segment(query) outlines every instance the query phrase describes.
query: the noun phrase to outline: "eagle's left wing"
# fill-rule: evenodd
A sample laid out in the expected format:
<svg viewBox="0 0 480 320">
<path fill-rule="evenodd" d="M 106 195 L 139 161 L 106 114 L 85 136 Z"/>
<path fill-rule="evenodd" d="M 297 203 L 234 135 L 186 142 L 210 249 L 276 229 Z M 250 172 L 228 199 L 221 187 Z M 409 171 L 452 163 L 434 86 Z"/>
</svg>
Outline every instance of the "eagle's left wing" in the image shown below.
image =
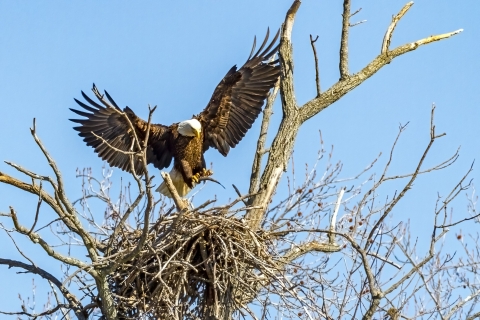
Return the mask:
<svg viewBox="0 0 480 320">
<path fill-rule="evenodd" d="M 255 41 L 251 53 L 246 63 L 237 71 L 236 66 L 232 67 L 216 88 L 206 108 L 196 117 L 201 123 L 204 136 L 203 148 L 205 152 L 210 146 L 216 148 L 222 155 L 226 156 L 231 148 L 236 146 L 261 112 L 264 101 L 270 90 L 275 84 L 280 74 L 280 67 L 277 60 L 273 61 L 267 61 L 278 51 L 278 45 L 272 49 L 278 37 L 279 32 L 265 49 L 269 34 L 268 30 L 265 39 L 258 51 L 254 55 Z"/>
<path fill-rule="evenodd" d="M 139 151 L 134 140 L 134 135 L 132 131 L 132 125 L 138 138 L 142 141 L 145 137 L 147 129 L 147 122 L 139 118 L 131 109 L 127 107 L 121 110 L 107 92 L 105 92 L 108 101 L 105 100 L 94 85 L 92 90 L 101 103 L 99 104 L 91 99 L 82 90 L 82 96 L 88 103 L 84 103 L 76 99 L 77 104 L 84 110 L 69 109 L 83 117 L 83 119 L 70 119 L 70 120 L 81 125 L 74 127 L 87 145 L 93 147 L 95 152 L 104 160 L 108 162 L 110 166 L 117 167 L 123 170 L 131 172 L 131 160 L 128 152 L 133 151 Z M 151 124 L 146 157 L 148 163 L 152 163 L 156 168 L 161 169 L 169 166 L 173 157 L 168 141 L 171 136 L 171 128 L 160 124 Z M 137 174 L 141 174 L 143 166 L 139 157 L 135 156 L 133 159 L 134 169 Z"/>
</svg>

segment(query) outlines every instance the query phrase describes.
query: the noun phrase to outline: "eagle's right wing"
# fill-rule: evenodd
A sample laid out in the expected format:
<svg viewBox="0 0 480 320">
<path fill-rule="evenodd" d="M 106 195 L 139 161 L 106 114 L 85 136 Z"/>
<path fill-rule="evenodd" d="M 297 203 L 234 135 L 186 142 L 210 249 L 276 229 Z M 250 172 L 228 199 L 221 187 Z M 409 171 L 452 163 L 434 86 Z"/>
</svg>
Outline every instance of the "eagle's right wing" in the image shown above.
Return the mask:
<svg viewBox="0 0 480 320">
<path fill-rule="evenodd" d="M 145 137 L 147 126 L 147 122 L 137 117 L 133 111 L 127 107 L 122 111 L 106 91 L 105 94 L 110 103 L 107 102 L 100 94 L 94 84 L 92 89 L 103 106 L 97 103 L 90 98 L 82 91 L 82 95 L 88 104 L 82 102 L 76 99 L 73 99 L 87 112 L 74 109 L 69 109 L 77 114 L 87 119 L 69 119 L 72 121 L 81 125 L 73 128 L 79 132 L 80 135 L 88 146 L 92 146 L 99 157 L 108 162 L 110 166 L 114 166 L 126 171 L 131 172 L 130 155 L 120 152 L 138 151 L 138 146 L 134 143 L 134 136 L 130 126 L 125 116 L 126 114 L 130 120 L 141 143 Z M 156 168 L 161 169 L 169 166 L 173 157 L 168 142 L 171 135 L 171 128 L 158 124 L 151 124 L 149 138 L 147 153 L 147 162 L 153 164 Z M 135 156 L 133 160 L 136 174 L 142 173 L 142 168 L 140 159 Z M 96 136 L 103 138 L 106 142 Z"/>
<path fill-rule="evenodd" d="M 245 135 L 261 112 L 264 102 L 280 75 L 281 71 L 278 60 L 271 61 L 271 57 L 275 55 L 278 49 L 275 45 L 278 38 L 278 32 L 268 46 L 269 30 L 261 46 L 255 54 L 255 40 L 250 56 L 245 64 L 238 71 L 236 66 L 232 67 L 222 80 L 217 86 L 207 106 L 196 118 L 201 122 L 204 135 L 204 151 L 211 147 L 216 148 L 222 155 L 226 156 L 231 148 L 235 147 Z"/>
</svg>

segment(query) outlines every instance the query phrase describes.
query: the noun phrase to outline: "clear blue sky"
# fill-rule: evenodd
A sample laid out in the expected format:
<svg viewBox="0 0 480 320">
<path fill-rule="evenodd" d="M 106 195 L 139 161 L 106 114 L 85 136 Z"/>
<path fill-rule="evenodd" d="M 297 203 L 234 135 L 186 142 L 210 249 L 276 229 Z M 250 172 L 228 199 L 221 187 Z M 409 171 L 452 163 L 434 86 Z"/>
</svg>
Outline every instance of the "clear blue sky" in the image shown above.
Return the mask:
<svg viewBox="0 0 480 320">
<path fill-rule="evenodd" d="M 79 138 L 68 119 L 74 116 L 68 109 L 76 106 L 73 100 L 83 89 L 88 95 L 93 81 L 101 90 L 106 89 L 121 106 L 129 105 L 140 116 L 147 116 L 147 104 L 159 105 L 153 122 L 167 124 L 187 119 L 203 109 L 217 84 L 232 65 L 241 65 L 248 57 L 254 34 L 262 39 L 268 26 L 274 30 L 280 27 L 291 0 L 266 1 L 87 1 L 0 1 L 0 160 L 13 161 L 41 174 L 51 174 L 29 132 L 33 117 L 37 118 L 38 133 L 63 172 L 71 199 L 80 196 L 80 182 L 74 178 L 76 167 L 93 167 L 99 172 L 103 162 Z M 461 155 L 456 164 L 444 172 L 416 182 L 417 194 L 408 197 L 402 211 L 395 213 L 398 220 L 410 219 L 418 225 L 430 222 L 437 191 L 444 195 L 475 158 L 479 159 L 480 109 L 478 82 L 480 47 L 478 43 L 480 3 L 476 1 L 418 1 L 397 26 L 392 42 L 393 47 L 431 35 L 463 28 L 464 32 L 450 39 L 429 45 L 396 59 L 359 87 L 306 124 L 299 134 L 295 151 L 296 164 L 313 163 L 318 150 L 318 130 L 321 128 L 326 145 L 335 145 L 334 159 L 345 162 L 345 176 L 360 172 L 380 151 L 387 152 L 396 135 L 398 124 L 411 122 L 399 146 L 397 161 L 392 168 L 393 172 L 405 173 L 412 169 L 429 139 L 429 118 L 431 103 L 437 104 L 436 120 L 437 130 L 447 132 L 447 136 L 438 141 L 427 163 L 432 164 L 450 155 L 461 145 Z M 322 88 L 326 89 L 338 80 L 338 59 L 341 13 L 341 1 L 305 0 L 298 13 L 293 34 L 295 61 L 295 83 L 298 102 L 302 104 L 315 96 L 313 59 L 308 34 L 319 35 L 317 43 Z M 406 2 L 405 1 L 353 1 L 352 10 L 364 7 L 351 21 L 368 20 L 350 31 L 350 72 L 357 72 L 380 52 L 383 35 L 392 17 Z M 238 146 L 225 159 L 213 149 L 207 152 L 207 163 L 212 162 L 216 177 L 227 187 L 234 183 L 246 192 L 259 125 L 258 121 Z M 13 311 L 18 306 L 16 292 L 28 291 L 31 277 L 27 275 L 14 277 L 14 273 L 0 266 L 1 275 L 8 274 L 0 290 L 0 309 Z M 11 204 L 18 210 L 24 224 L 30 225 L 37 200 L 0 184 L 0 212 L 6 212 Z M 19 240 L 20 245 L 43 267 L 58 275 L 60 271 L 39 249 Z M 0 257 L 20 259 L 9 239 L 1 233 Z M 236 196 L 231 188 L 224 190 L 212 184 L 205 189 L 223 199 Z M 455 212 L 459 216 L 466 215 L 466 202 L 459 202 Z M 0 163 L 0 170 L 20 176 L 5 164 Z M 282 112 L 277 104 L 274 119 L 277 124 Z M 480 178 L 476 165 L 472 178 Z M 112 178 L 122 176 L 117 169 Z M 39 291 L 47 287 L 39 283 Z"/>
</svg>

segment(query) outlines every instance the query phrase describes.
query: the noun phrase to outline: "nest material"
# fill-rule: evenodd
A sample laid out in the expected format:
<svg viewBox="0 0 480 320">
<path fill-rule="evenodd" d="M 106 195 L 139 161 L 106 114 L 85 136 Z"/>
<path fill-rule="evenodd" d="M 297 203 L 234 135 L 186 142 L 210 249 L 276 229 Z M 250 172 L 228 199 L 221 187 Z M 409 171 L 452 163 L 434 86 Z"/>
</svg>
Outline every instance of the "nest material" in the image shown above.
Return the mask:
<svg viewBox="0 0 480 320">
<path fill-rule="evenodd" d="M 252 300 L 265 285 L 272 281 L 279 269 L 277 263 L 268 249 L 271 242 L 267 234 L 261 231 L 255 232 L 238 219 L 233 217 L 228 218 L 222 215 L 194 213 L 188 213 L 178 216 L 171 216 L 156 223 L 152 228 L 143 250 L 135 259 L 119 266 L 109 281 L 121 318 L 128 319 L 146 318 L 167 319 L 213 319 L 230 318 L 231 314 Z M 115 245 L 115 252 L 130 250 L 135 247 L 140 236 L 139 230 L 123 234 Z"/>
</svg>

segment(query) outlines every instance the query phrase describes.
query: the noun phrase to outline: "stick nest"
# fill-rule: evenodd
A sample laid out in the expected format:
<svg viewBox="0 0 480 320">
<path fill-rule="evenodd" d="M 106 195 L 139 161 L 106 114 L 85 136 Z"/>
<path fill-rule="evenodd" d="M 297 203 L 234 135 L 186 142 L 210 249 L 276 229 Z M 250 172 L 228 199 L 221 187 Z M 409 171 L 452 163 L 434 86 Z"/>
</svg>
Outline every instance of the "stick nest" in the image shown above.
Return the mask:
<svg viewBox="0 0 480 320">
<path fill-rule="evenodd" d="M 212 319 L 225 317 L 254 299 L 265 285 L 273 281 L 280 268 L 270 249 L 272 241 L 264 231 L 253 232 L 246 224 L 234 217 L 227 217 L 222 214 L 206 214 L 188 212 L 184 214 L 175 215 L 159 220 L 150 230 L 148 238 L 142 251 L 135 259 L 118 266 L 116 271 L 109 281 L 121 318 L 126 319 L 134 319 L 153 316 L 157 319 Z M 114 244 L 115 249 L 112 253 L 132 250 L 138 243 L 142 231 L 124 232 Z"/>
</svg>

